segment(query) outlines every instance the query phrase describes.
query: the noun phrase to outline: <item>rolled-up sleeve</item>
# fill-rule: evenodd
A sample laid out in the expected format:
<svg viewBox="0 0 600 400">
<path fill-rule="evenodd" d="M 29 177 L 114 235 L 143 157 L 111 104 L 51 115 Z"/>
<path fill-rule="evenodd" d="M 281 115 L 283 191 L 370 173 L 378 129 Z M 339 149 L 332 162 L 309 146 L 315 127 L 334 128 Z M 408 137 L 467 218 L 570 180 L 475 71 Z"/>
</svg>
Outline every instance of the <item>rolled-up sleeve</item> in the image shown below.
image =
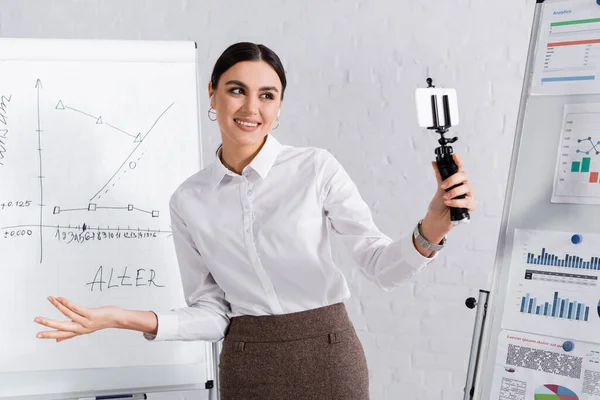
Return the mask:
<svg viewBox="0 0 600 400">
<path fill-rule="evenodd" d="M 156 335 L 144 334 L 145 339 L 157 341 L 171 341 L 175 340 L 188 341 L 194 340 L 217 341 L 223 338 L 229 323 L 228 313 L 229 305 L 225 298 L 225 294 L 216 282 L 207 267 L 189 231 L 182 212 L 182 205 L 181 194 L 178 189 L 170 199 L 170 208 L 172 233 L 179 266 L 185 299 L 187 307 L 163 312 L 155 312 L 158 318 L 158 330 Z"/>
<path fill-rule="evenodd" d="M 404 282 L 410 279 L 428 264 L 436 258 L 437 254 L 429 258 L 420 254 L 413 244 L 412 231 L 395 241 L 380 231 L 374 223 L 370 209 L 361 196 L 356 186 L 343 167 L 332 154 L 325 150 L 321 150 L 315 154 L 315 163 L 317 174 L 317 181 L 321 189 L 321 195 L 324 211 L 330 222 L 333 229 L 346 247 L 352 251 L 353 258 L 361 268 L 362 273 L 369 279 L 386 291 L 390 291 Z"/>
</svg>

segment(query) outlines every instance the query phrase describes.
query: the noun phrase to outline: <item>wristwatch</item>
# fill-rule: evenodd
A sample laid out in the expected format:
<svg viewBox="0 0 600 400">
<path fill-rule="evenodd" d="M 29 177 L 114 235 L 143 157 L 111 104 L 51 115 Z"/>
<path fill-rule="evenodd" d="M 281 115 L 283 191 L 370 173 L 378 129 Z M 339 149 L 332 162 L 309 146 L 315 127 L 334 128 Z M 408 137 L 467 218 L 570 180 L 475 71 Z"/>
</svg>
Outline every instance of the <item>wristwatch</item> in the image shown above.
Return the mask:
<svg viewBox="0 0 600 400">
<path fill-rule="evenodd" d="M 446 243 L 447 239 L 446 235 L 439 244 L 434 244 L 430 242 L 423 236 L 421 232 L 421 228 L 422 220 L 420 220 L 416 226 L 413 232 L 413 236 L 416 242 L 424 248 L 428 250 L 434 251 L 438 251 L 442 249 Z"/>
</svg>

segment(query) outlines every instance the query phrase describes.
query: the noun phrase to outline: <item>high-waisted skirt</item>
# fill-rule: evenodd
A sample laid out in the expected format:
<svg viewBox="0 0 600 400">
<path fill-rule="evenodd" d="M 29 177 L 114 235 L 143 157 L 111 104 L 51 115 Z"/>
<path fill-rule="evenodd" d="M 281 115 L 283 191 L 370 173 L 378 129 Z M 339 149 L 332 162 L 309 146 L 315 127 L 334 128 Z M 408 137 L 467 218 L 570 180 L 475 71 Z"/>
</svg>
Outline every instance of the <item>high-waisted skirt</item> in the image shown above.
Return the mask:
<svg viewBox="0 0 600 400">
<path fill-rule="evenodd" d="M 232 318 L 223 342 L 219 366 L 219 381 L 221 400 L 369 400 L 369 376 L 364 350 L 342 302 L 324 307 L 290 314 L 259 316 L 244 316 Z"/>
</svg>

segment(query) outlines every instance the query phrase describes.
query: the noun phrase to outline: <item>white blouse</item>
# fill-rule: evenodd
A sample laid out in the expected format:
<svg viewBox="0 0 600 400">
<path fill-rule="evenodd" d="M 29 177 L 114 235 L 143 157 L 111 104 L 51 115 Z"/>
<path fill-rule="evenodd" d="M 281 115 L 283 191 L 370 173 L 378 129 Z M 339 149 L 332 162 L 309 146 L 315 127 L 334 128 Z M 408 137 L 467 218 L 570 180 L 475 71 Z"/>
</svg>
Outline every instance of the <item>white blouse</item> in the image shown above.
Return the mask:
<svg viewBox="0 0 600 400">
<path fill-rule="evenodd" d="M 263 148 L 240 175 L 225 168 L 219 159 L 183 182 L 173 194 L 170 203 L 173 236 L 187 307 L 166 312 L 158 312 L 158 331 L 156 336 L 145 334 L 148 340 L 195 340 L 218 341 L 224 337 L 230 318 L 243 315 L 269 315 L 298 312 L 342 302 L 351 296 L 344 276 L 333 260 L 330 245 L 330 233 L 335 232 L 352 253 L 365 276 L 387 291 L 409 279 L 436 257 L 426 258 L 415 249 L 410 233 L 395 242 L 380 231 L 373 222 L 371 213 L 352 180 L 334 156 L 326 150 L 308 147 L 304 148 L 281 145 L 270 133 Z"/>
</svg>

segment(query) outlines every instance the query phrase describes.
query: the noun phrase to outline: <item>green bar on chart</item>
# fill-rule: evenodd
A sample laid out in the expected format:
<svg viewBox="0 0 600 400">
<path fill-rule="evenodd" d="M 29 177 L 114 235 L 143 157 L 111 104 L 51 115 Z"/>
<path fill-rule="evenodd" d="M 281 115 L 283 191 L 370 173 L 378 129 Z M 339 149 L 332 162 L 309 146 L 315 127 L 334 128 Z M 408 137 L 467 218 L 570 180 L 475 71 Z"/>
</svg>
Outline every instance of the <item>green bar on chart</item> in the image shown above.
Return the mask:
<svg viewBox="0 0 600 400">
<path fill-rule="evenodd" d="M 580 162 L 576 161 L 573 161 L 572 163 L 571 172 L 580 172 Z"/>
<path fill-rule="evenodd" d="M 590 164 L 591 158 L 587 157 L 584 157 L 582 161 L 581 172 L 588 173 L 590 168 Z"/>
<path fill-rule="evenodd" d="M 600 22 L 600 18 L 594 18 L 590 19 L 575 20 L 567 21 L 563 21 L 559 22 L 551 23 L 551 27 L 560 26 L 570 25 L 574 25 L 590 23 L 595 23 Z"/>
</svg>

